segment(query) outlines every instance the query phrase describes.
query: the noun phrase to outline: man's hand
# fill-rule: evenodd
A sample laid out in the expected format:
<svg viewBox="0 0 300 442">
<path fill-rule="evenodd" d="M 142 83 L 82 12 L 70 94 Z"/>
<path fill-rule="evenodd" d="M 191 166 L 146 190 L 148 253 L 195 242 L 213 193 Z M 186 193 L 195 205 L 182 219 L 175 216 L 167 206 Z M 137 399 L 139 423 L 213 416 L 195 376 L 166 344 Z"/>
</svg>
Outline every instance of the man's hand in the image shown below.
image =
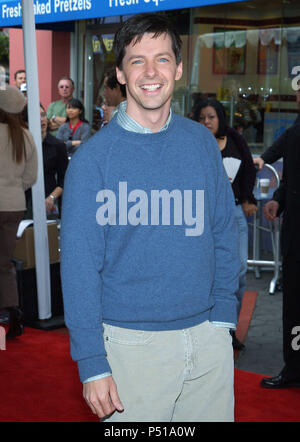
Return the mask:
<svg viewBox="0 0 300 442">
<path fill-rule="evenodd" d="M 49 125 L 51 130 L 57 130 L 60 126 L 66 122 L 66 118 L 64 117 L 54 116 L 56 117 L 49 120 Z"/>
<path fill-rule="evenodd" d="M 83 396 L 88 405 L 91 409 L 94 414 L 97 414 L 100 419 L 106 417 L 110 415 L 117 410 L 120 412 L 124 410 L 123 406 L 118 395 L 117 388 L 112 376 L 109 376 L 104 378 L 83 384 Z"/>
<path fill-rule="evenodd" d="M 82 142 L 79 140 L 76 140 L 72 141 L 72 146 L 79 146 Z"/>
<path fill-rule="evenodd" d="M 274 221 L 277 217 L 277 212 L 279 207 L 279 203 L 277 201 L 271 200 L 263 207 L 264 214 L 267 220 L 272 221 Z"/>
<path fill-rule="evenodd" d="M 265 163 L 263 159 L 260 157 L 255 157 L 257 158 L 253 158 L 253 162 L 256 166 L 257 164 L 259 168 L 259 172 L 262 169 Z"/>
<path fill-rule="evenodd" d="M 242 207 L 246 217 L 250 217 L 254 215 L 254 214 L 258 209 L 258 207 L 254 204 L 247 201 L 244 201 L 246 202 L 242 203 Z"/>
<path fill-rule="evenodd" d="M 51 212 L 54 208 L 54 203 L 53 199 L 52 199 L 49 197 L 48 196 L 45 200 L 46 207 L 46 211 L 47 213 L 51 213 Z"/>
</svg>

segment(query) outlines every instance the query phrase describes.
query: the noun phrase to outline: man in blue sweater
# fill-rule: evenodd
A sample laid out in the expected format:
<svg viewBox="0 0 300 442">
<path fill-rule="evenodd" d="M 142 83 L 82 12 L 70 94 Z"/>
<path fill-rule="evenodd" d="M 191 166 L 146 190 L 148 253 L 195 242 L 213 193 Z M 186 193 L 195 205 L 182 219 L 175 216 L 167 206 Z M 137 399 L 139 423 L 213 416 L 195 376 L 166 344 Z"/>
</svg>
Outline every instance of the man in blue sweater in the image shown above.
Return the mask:
<svg viewBox="0 0 300 442">
<path fill-rule="evenodd" d="M 70 332 L 71 356 L 77 362 L 85 400 L 96 415 L 110 422 L 173 421 L 233 421 L 234 411 L 232 341 L 228 330 L 236 325 L 236 297 L 239 267 L 237 230 L 234 219 L 234 204 L 233 195 L 215 139 L 204 126 L 172 113 L 170 106 L 175 83 L 182 76 L 181 43 L 179 35 L 161 15 L 141 14 L 128 19 L 116 34 L 114 44 L 118 81 L 126 85 L 127 101 L 121 104 L 119 111 L 109 124 L 81 146 L 71 160 L 65 180 L 61 237 L 61 269 L 66 323 Z"/>
</svg>

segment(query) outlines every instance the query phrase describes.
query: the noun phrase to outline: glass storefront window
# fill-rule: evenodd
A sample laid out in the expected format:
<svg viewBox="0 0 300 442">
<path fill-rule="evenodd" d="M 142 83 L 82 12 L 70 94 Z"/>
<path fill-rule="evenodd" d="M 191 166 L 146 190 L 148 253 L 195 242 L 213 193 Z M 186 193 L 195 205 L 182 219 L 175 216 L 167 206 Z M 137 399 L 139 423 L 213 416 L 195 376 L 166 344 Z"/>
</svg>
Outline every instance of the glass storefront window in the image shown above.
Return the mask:
<svg viewBox="0 0 300 442">
<path fill-rule="evenodd" d="M 296 119 L 298 110 L 295 91 L 292 86 L 292 68 L 300 64 L 300 25 L 299 12 L 300 6 L 297 0 L 254 0 L 246 2 L 198 8 L 191 10 L 193 56 L 191 60 L 191 71 L 190 94 L 195 97 L 196 95 L 213 96 L 220 100 L 227 109 L 230 124 L 243 133 L 253 153 L 262 153 Z"/>
</svg>

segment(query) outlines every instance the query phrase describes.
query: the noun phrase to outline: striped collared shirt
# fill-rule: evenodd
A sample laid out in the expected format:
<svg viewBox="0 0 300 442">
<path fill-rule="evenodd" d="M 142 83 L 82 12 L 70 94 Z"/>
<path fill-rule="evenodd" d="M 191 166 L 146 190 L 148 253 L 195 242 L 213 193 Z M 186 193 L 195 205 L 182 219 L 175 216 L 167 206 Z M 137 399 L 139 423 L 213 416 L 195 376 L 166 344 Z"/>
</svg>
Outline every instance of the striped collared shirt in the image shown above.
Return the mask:
<svg viewBox="0 0 300 442">
<path fill-rule="evenodd" d="M 142 126 L 131 117 L 127 114 L 126 109 L 127 105 L 127 101 L 124 101 L 119 104 L 117 112 L 117 121 L 120 126 L 124 129 L 133 132 L 146 134 L 147 133 L 153 133 L 152 130 Z M 170 109 L 169 117 L 168 118 L 165 124 L 160 130 L 161 131 L 162 131 L 166 130 L 169 126 L 172 116 L 172 110 Z"/>
</svg>

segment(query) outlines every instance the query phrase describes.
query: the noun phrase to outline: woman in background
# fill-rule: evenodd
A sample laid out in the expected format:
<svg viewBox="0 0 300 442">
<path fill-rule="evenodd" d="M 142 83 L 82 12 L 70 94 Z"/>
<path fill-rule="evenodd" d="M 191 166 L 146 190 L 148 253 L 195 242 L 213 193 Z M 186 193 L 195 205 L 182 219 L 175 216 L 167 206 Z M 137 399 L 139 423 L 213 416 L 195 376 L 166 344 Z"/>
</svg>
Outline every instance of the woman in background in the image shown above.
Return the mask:
<svg viewBox="0 0 300 442">
<path fill-rule="evenodd" d="M 85 113 L 83 104 L 79 100 L 75 99 L 71 99 L 66 106 L 67 120 L 59 129 L 56 136 L 59 139 L 65 142 L 67 150 L 68 157 L 71 157 L 78 148 L 80 144 L 88 140 L 91 135 L 91 128 L 89 123 L 85 118 Z"/>
<path fill-rule="evenodd" d="M 61 198 L 63 191 L 64 176 L 68 165 L 68 158 L 65 144 L 49 133 L 47 115 L 44 107 L 40 105 L 41 130 L 43 157 L 44 174 L 45 196 L 45 201 L 47 216 L 49 218 L 60 218 Z M 28 210 L 25 216 L 27 218 L 32 219 L 32 200 L 31 189 L 26 194 Z"/>
<path fill-rule="evenodd" d="M 23 217 L 26 209 L 25 190 L 31 187 L 37 179 L 37 153 L 35 144 L 31 133 L 23 127 L 20 115 L 25 105 L 25 99 L 22 93 L 15 87 L 7 86 L 5 90 L 0 90 L 0 153 L 1 157 L 0 164 L 0 308 L 9 311 L 9 328 L 6 338 L 13 338 L 22 334 L 24 330 L 23 325 L 23 315 L 19 307 L 19 299 L 15 269 L 11 261 L 16 244 L 16 236 L 19 224 Z"/>
<path fill-rule="evenodd" d="M 246 217 L 252 216 L 257 210 L 256 200 L 253 194 L 253 190 L 256 178 L 256 170 L 253 163 L 252 156 L 246 141 L 242 135 L 234 129 L 227 126 L 225 109 L 220 102 L 212 98 L 199 100 L 194 110 L 193 119 L 205 125 L 216 138 L 223 160 L 224 166 L 232 186 L 236 205 L 235 216 L 237 222 L 239 234 L 239 251 L 241 263 L 241 269 L 239 277 L 239 286 L 237 294 L 238 305 L 237 308 L 237 317 L 239 317 L 241 306 L 246 284 L 246 278 L 248 254 L 248 226 Z M 245 346 L 236 339 L 235 331 L 231 331 L 233 339 L 233 348 L 240 350 Z"/>
</svg>

